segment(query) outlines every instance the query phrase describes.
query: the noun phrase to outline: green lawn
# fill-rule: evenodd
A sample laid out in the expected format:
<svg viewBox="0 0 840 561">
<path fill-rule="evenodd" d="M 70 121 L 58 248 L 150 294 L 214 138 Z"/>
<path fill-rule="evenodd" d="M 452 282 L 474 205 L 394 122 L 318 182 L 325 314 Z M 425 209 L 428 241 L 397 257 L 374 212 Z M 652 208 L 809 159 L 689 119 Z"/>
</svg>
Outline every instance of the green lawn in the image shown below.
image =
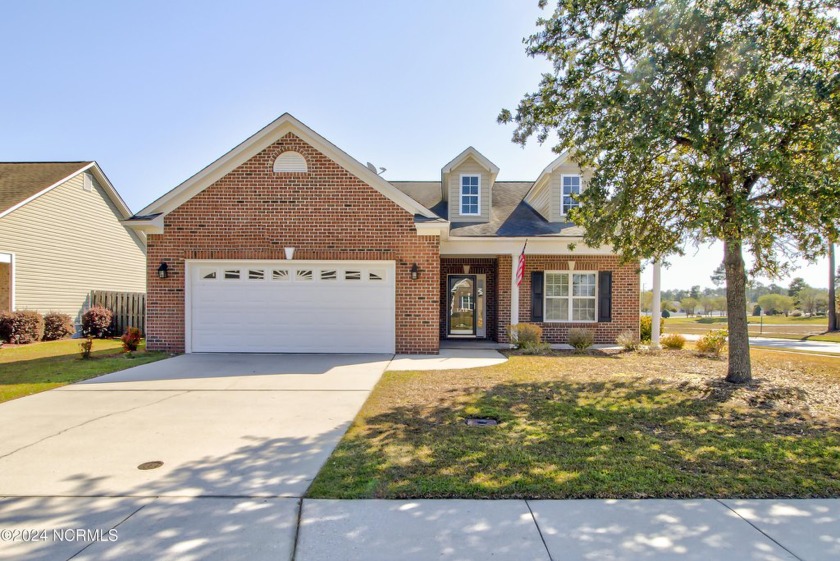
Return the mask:
<svg viewBox="0 0 840 561">
<path fill-rule="evenodd" d="M 750 335 L 800 340 L 840 342 L 840 332 L 826 332 L 827 318 L 805 318 L 787 317 L 783 316 L 765 316 L 763 326 L 759 317 L 748 316 Z M 665 323 L 666 331 L 681 333 L 703 334 L 713 329 L 726 328 L 727 318 L 715 316 L 707 317 L 694 317 L 666 318 Z"/>
<path fill-rule="evenodd" d="M 700 357 L 688 350 L 604 355 L 514 356 L 504 365 L 481 369 L 432 372 L 389 372 L 382 378 L 349 430 L 312 485 L 307 495 L 319 498 L 413 498 L 436 497 L 497 498 L 768 497 L 840 497 L 840 358 L 754 350 L 755 384 L 735 388 L 724 383 L 725 361 Z M 499 419 L 498 427 L 466 427 L 465 419 L 472 416 Z"/>
<path fill-rule="evenodd" d="M 167 353 L 145 351 L 145 341 L 131 357 L 124 355 L 120 340 L 94 340 L 92 358 L 88 360 L 81 360 L 79 353 L 79 339 L 59 341 L 36 343 L 14 347 L 5 347 L 0 350 L 0 402 L 18 398 L 131 367 L 156 361 L 166 357 Z"/>
<path fill-rule="evenodd" d="M 827 325 L 827 317 L 798 317 L 779 315 L 773 316 L 764 316 L 763 321 L 764 325 L 782 324 L 823 326 Z M 727 317 L 715 316 L 670 317 L 666 319 L 667 322 L 675 324 L 716 324 L 720 323 L 725 324 L 727 321 Z M 757 325 L 761 323 L 761 318 L 756 316 L 748 315 L 748 323 Z"/>
</svg>

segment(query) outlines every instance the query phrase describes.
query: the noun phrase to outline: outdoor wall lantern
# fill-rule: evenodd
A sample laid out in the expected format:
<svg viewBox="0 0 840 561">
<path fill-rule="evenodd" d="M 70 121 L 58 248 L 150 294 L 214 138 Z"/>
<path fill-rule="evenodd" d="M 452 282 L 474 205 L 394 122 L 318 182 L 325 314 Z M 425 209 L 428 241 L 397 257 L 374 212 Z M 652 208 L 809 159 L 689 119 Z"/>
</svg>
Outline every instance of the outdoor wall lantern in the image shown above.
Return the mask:
<svg viewBox="0 0 840 561">
<path fill-rule="evenodd" d="M 159 278 L 167 278 L 168 276 L 168 267 L 167 263 L 163 262 L 162 262 L 158 268 L 157 270 Z"/>
<path fill-rule="evenodd" d="M 411 267 L 410 271 L 412 280 L 417 280 L 419 276 L 419 270 L 418 266 L 415 262 Z"/>
</svg>

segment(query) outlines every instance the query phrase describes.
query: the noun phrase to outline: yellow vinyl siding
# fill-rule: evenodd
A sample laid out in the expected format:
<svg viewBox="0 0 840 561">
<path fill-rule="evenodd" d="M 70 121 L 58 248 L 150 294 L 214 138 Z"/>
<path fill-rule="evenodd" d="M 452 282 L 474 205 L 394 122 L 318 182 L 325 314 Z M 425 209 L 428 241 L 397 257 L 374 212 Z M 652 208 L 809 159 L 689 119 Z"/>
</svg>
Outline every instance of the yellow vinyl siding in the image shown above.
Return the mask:
<svg viewBox="0 0 840 561">
<path fill-rule="evenodd" d="M 470 157 L 449 173 L 449 221 L 454 222 L 487 222 L 489 218 L 491 193 L 490 173 Z M 461 216 L 460 211 L 460 188 L 461 176 L 465 175 L 480 175 L 480 215 L 473 215 Z"/>
<path fill-rule="evenodd" d="M 542 183 L 539 187 L 535 189 L 526 197 L 525 201 L 545 219 L 550 221 L 550 210 L 552 190 L 550 184 L 550 180 Z"/>
<path fill-rule="evenodd" d="M 53 310 L 69 314 L 77 322 L 85 305 L 91 289 L 145 292 L 145 250 L 139 239 L 118 222 L 122 217 L 94 177 L 92 191 L 83 190 L 84 172 L 80 174 L 0 219 L 0 252 L 14 252 L 15 306 L 18 310 L 31 309 L 43 312 Z"/>
<path fill-rule="evenodd" d="M 556 222 L 563 221 L 567 218 L 561 213 L 562 187 L 562 175 L 581 175 L 581 192 L 585 189 L 587 183 L 591 177 L 591 172 L 581 173 L 580 168 L 571 160 L 563 165 L 558 167 L 551 175 L 549 182 L 550 186 L 550 221 Z"/>
</svg>

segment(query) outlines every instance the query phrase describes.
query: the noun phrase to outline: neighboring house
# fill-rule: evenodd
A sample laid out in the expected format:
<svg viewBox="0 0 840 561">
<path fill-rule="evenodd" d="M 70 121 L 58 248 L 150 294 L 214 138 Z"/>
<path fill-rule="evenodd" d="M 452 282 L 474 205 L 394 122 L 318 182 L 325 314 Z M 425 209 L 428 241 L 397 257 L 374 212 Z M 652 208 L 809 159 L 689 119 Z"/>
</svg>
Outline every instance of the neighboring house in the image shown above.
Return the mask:
<svg viewBox="0 0 840 561">
<path fill-rule="evenodd" d="M 78 324 L 91 290 L 145 292 L 145 235 L 128 229 L 120 222 L 132 215 L 96 162 L 17 162 L 0 164 L 0 311 L 17 310 L 57 311 L 68 314 Z"/>
<path fill-rule="evenodd" d="M 332 352 L 437 353 L 441 338 L 474 338 L 508 342 L 507 326 L 516 322 L 540 323 L 549 342 L 564 343 L 572 326 L 594 329 L 598 343 L 611 343 L 625 329 L 638 335 L 639 263 L 623 263 L 607 248 L 591 248 L 582 243 L 581 230 L 566 220 L 566 213 L 588 178 L 564 155 L 550 164 L 534 182 L 497 182 L 498 167 L 471 147 L 443 167 L 440 182 L 388 182 L 287 113 L 125 222 L 148 235 L 147 339 L 149 348 L 180 352 Z M 520 286 L 515 283 L 518 259 L 527 238 L 527 267 Z"/>
</svg>

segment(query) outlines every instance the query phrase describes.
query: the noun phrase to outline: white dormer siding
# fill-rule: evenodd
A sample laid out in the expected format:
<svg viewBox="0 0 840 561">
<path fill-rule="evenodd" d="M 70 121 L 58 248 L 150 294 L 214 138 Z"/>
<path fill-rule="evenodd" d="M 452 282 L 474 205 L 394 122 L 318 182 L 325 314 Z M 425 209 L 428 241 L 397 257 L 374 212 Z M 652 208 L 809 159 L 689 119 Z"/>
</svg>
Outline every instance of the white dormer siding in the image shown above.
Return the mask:
<svg viewBox="0 0 840 561">
<path fill-rule="evenodd" d="M 563 153 L 543 170 L 532 188 L 526 196 L 525 201 L 549 222 L 564 222 L 568 220 L 569 200 L 569 191 L 583 191 L 592 174 L 590 170 L 581 170 L 577 164 L 571 160 L 568 153 Z"/>
<path fill-rule="evenodd" d="M 489 222 L 493 183 L 498 173 L 498 168 L 471 146 L 460 154 L 442 169 L 442 176 L 443 196 L 448 202 L 448 214 L 450 222 Z"/>
</svg>

